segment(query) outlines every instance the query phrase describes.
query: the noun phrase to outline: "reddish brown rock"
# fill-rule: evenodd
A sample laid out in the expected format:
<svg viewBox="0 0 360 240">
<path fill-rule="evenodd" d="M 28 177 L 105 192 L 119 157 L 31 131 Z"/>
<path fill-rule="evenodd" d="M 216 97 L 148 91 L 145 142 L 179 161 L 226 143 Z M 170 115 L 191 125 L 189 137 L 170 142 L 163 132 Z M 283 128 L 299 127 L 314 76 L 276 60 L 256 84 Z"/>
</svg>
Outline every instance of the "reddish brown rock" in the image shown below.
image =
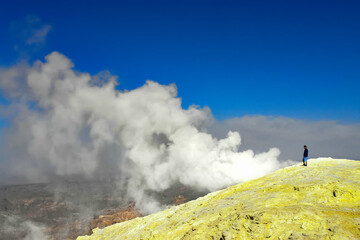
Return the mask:
<svg viewBox="0 0 360 240">
<path fill-rule="evenodd" d="M 182 195 L 178 195 L 178 196 L 174 198 L 174 204 L 177 205 L 183 204 L 183 203 L 187 202 L 187 198 L 186 198 Z"/>
<path fill-rule="evenodd" d="M 91 230 L 92 229 L 97 228 L 103 228 L 110 225 L 130 220 L 134 218 L 142 216 L 139 211 L 139 210 L 135 208 L 135 206 L 132 202 L 130 205 L 125 208 L 117 210 L 112 214 L 105 215 L 101 215 L 97 218 L 92 221 L 90 225 Z"/>
</svg>

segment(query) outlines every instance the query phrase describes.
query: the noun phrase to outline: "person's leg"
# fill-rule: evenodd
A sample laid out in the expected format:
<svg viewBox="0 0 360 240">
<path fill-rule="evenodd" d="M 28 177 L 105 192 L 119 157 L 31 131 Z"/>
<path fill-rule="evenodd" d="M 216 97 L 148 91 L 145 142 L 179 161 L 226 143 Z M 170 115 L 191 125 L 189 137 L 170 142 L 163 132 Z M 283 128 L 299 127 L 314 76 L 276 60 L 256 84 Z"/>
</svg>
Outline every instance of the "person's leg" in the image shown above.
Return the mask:
<svg viewBox="0 0 360 240">
<path fill-rule="evenodd" d="M 305 157 L 304 160 L 305 166 L 307 166 L 307 157 Z"/>
</svg>

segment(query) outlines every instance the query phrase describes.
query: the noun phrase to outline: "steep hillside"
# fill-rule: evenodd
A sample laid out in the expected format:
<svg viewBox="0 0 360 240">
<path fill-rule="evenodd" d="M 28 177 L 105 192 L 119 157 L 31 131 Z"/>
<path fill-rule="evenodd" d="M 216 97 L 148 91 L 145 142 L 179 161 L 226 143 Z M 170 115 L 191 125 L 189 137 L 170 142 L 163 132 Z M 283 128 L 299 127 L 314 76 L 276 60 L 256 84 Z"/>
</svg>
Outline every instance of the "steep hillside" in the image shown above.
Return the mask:
<svg viewBox="0 0 360 240">
<path fill-rule="evenodd" d="M 298 165 L 282 169 L 258 179 L 233 186 L 221 191 L 215 192 L 193 201 L 144 217 L 117 224 L 101 229 L 95 229 L 91 236 L 78 237 L 77 240 L 96 239 L 360 239 L 360 161 L 325 159 L 310 160 L 307 167 Z"/>
</svg>

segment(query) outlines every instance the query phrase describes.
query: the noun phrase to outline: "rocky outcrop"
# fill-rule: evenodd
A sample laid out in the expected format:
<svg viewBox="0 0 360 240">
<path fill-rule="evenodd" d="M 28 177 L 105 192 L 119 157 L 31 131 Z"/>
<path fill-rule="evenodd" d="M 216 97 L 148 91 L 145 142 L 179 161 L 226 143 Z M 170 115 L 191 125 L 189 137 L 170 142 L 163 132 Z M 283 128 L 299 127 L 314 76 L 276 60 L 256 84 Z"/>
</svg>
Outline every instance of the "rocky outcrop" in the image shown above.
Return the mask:
<svg viewBox="0 0 360 240">
<path fill-rule="evenodd" d="M 360 161 L 325 159 L 314 159 L 308 161 L 308 167 L 298 165 L 282 169 L 258 179 L 233 186 L 221 191 L 215 192 L 198 199 L 142 218 L 138 218 L 101 229 L 95 229 L 91 236 L 78 237 L 77 240 L 98 239 L 250 239 L 360 239 Z"/>
<path fill-rule="evenodd" d="M 175 197 L 173 202 L 174 202 L 175 205 L 179 205 L 184 203 L 188 201 L 187 200 L 183 195 L 179 195 Z"/>
<path fill-rule="evenodd" d="M 136 209 L 134 203 L 130 203 L 128 207 L 122 209 L 112 214 L 101 215 L 97 218 L 93 220 L 92 221 L 90 225 L 91 229 L 98 228 L 103 228 L 110 225 L 130 220 L 141 216 L 141 215 L 138 209 Z"/>
</svg>

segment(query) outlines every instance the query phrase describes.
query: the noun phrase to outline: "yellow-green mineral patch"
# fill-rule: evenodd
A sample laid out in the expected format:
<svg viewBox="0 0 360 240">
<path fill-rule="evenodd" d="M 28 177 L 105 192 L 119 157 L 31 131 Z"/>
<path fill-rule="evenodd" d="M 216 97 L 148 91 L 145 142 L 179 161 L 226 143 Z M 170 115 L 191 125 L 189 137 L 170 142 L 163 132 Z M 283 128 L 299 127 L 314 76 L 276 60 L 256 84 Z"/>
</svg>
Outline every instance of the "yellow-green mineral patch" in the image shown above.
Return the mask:
<svg viewBox="0 0 360 240">
<path fill-rule="evenodd" d="M 284 168 L 260 178 L 230 187 L 190 202 L 144 217 L 117 224 L 101 229 L 95 229 L 91 236 L 78 237 L 77 240 L 97 239 L 164 239 L 168 240 L 183 239 L 311 239 L 360 239 L 360 161 L 328 159 L 309 159 L 307 167 L 300 165 Z"/>
</svg>

